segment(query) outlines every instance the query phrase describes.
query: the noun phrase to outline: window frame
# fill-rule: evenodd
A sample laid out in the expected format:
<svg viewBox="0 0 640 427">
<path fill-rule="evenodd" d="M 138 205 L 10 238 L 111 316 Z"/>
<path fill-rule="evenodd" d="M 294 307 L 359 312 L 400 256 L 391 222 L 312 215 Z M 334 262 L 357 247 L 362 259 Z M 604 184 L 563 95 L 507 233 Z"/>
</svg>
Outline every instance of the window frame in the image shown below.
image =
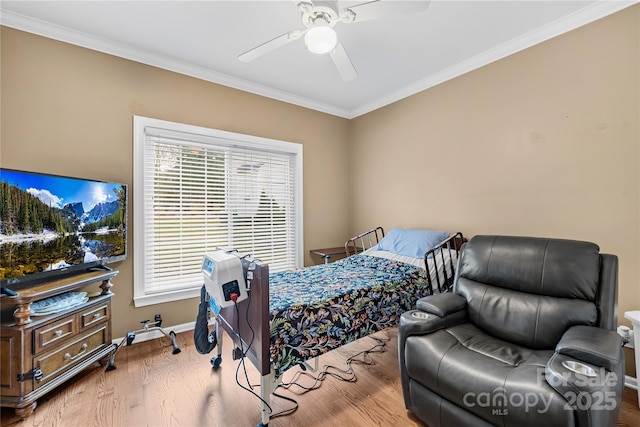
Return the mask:
<svg viewBox="0 0 640 427">
<path fill-rule="evenodd" d="M 294 197 L 295 221 L 294 230 L 296 247 L 294 251 L 295 263 L 296 268 L 302 267 L 304 261 L 303 246 L 303 151 L 302 144 L 237 133 L 216 129 L 133 115 L 133 184 L 132 188 L 133 198 L 133 255 L 134 269 L 133 298 L 135 307 L 139 307 L 163 303 L 200 296 L 200 286 L 192 288 L 153 293 L 148 293 L 145 284 L 145 245 L 135 243 L 144 242 L 145 221 L 144 158 L 147 126 L 169 132 L 187 133 L 206 138 L 215 138 L 217 146 L 221 143 L 230 147 L 240 147 L 244 149 L 291 154 L 295 157 L 294 164 Z"/>
</svg>

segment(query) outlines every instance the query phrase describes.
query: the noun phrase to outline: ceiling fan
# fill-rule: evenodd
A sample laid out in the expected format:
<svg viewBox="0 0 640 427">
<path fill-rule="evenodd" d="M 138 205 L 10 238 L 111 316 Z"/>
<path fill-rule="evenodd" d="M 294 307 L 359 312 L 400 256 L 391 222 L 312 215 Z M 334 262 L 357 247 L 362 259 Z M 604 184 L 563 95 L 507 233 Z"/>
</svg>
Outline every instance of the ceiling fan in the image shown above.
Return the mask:
<svg viewBox="0 0 640 427">
<path fill-rule="evenodd" d="M 309 0 L 293 0 L 301 14 L 301 18 L 304 29 L 295 29 L 262 44 L 238 56 L 239 61 L 249 62 L 279 47 L 283 46 L 304 36 L 306 49 L 311 52 L 319 54 L 329 54 L 339 73 L 344 81 L 350 81 L 356 78 L 358 74 L 344 48 L 338 39 L 333 27 L 339 22 L 350 24 L 392 15 L 424 11 L 428 8 L 430 0 L 393 1 L 376 0 L 340 9 L 337 1 L 319 1 L 313 2 Z"/>
</svg>

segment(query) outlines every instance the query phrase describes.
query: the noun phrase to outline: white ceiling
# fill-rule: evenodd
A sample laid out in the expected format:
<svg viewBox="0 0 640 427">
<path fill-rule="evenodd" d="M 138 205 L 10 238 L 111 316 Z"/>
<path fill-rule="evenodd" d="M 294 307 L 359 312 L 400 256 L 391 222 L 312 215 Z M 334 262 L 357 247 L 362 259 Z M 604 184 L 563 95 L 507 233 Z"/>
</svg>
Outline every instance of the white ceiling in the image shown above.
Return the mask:
<svg viewBox="0 0 640 427">
<path fill-rule="evenodd" d="M 316 55 L 306 51 L 301 38 L 247 63 L 240 62 L 236 56 L 258 45 L 294 29 L 304 29 L 295 1 L 1 1 L 0 5 L 0 24 L 137 61 L 346 118 L 356 117 L 494 61 L 635 4 L 638 0 L 532 0 L 472 1 L 432 0 L 426 12 L 387 16 L 380 19 L 351 24 L 339 23 L 334 27 L 359 76 L 349 83 L 342 80 L 328 55 Z M 362 1 L 339 1 L 340 8 L 366 2 Z"/>
</svg>

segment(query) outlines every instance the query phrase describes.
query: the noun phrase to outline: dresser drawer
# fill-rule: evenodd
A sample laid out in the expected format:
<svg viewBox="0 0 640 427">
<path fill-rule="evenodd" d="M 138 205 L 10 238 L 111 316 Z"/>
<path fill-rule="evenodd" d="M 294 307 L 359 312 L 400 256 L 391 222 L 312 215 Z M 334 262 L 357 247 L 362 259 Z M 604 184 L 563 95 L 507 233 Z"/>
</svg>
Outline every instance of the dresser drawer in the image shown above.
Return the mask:
<svg viewBox="0 0 640 427">
<path fill-rule="evenodd" d="M 110 316 L 110 305 L 107 303 L 105 303 L 100 305 L 92 307 L 78 314 L 79 318 L 80 331 L 82 331 L 92 327 L 101 322 L 107 320 Z"/>
<path fill-rule="evenodd" d="M 35 344 L 34 353 L 38 353 L 45 349 L 50 347 L 68 338 L 76 333 L 74 320 L 74 316 L 70 316 L 47 325 L 33 330 Z"/>
<path fill-rule="evenodd" d="M 41 380 L 35 382 L 36 388 L 55 378 L 63 372 L 69 369 L 102 348 L 106 345 L 107 330 L 108 324 L 80 335 L 77 338 L 70 340 L 68 344 L 58 349 L 52 350 L 39 356 L 34 357 L 33 364 L 33 368 L 39 368 L 42 372 L 43 376 Z"/>
</svg>

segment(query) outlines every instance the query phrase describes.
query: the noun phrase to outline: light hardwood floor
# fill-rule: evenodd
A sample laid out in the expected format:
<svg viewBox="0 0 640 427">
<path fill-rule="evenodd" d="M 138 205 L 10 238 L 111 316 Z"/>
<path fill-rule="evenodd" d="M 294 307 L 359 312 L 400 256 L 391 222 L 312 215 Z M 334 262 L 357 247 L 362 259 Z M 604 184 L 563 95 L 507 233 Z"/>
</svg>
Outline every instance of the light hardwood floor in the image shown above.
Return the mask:
<svg viewBox="0 0 640 427">
<path fill-rule="evenodd" d="M 192 333 L 179 333 L 177 339 L 182 353 L 173 356 L 171 342 L 166 338 L 134 343 L 119 350 L 115 362 L 118 369 L 108 372 L 100 367 L 89 369 L 41 399 L 33 415 L 21 423 L 11 408 L 2 408 L 1 426 L 39 427 L 50 426 L 111 426 L 115 427 L 162 426 L 208 426 L 235 427 L 254 426 L 260 421 L 259 400 L 250 393 L 241 389 L 236 383 L 237 362 L 231 359 L 231 344 L 226 335 L 223 350 L 223 361 L 219 370 L 211 370 L 210 355 L 198 355 L 193 342 Z M 353 382 L 343 382 L 328 376 L 316 390 L 301 395 L 292 388 L 277 393 L 296 399 L 300 407 L 293 414 L 271 420 L 269 426 L 396 426 L 424 426 L 409 414 L 404 407 L 397 365 L 397 328 L 372 335 L 387 340 L 385 352 L 371 354 L 372 365 L 356 363 L 352 364 L 357 380 Z M 372 338 L 364 338 L 319 357 L 320 368 L 328 363 L 344 370 L 346 358 L 377 344 Z M 640 411 L 638 407 L 636 391 L 625 388 L 624 400 L 617 426 L 640 427 Z M 293 402 L 273 397 L 272 401 L 274 413 L 294 407 Z M 247 360 L 247 370 L 251 384 L 258 384 L 258 374 Z M 299 369 L 291 369 L 283 375 L 285 383 L 291 381 Z M 300 377 L 297 382 L 309 386 L 312 382 L 310 378 Z M 239 378 L 244 379 L 244 372 L 240 370 Z"/>
</svg>

